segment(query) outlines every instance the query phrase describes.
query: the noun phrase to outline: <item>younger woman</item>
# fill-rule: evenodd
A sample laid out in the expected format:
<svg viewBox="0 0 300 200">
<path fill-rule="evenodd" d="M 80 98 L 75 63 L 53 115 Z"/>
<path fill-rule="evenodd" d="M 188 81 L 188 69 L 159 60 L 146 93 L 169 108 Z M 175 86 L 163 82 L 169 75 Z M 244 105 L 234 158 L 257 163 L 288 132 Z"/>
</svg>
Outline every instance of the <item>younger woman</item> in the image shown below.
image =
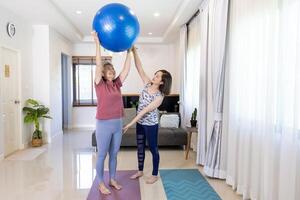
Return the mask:
<svg viewBox="0 0 300 200">
<path fill-rule="evenodd" d="M 157 181 L 158 179 L 159 158 L 158 143 L 158 127 L 159 119 L 158 108 L 161 104 L 163 102 L 164 96 L 169 94 L 172 82 L 172 78 L 170 73 L 165 70 L 158 70 L 151 80 L 145 73 L 135 47 L 133 47 L 132 50 L 134 57 L 136 67 L 140 76 L 143 81 L 145 86 L 140 95 L 137 116 L 127 125 L 123 129 L 124 134 L 130 126 L 137 122 L 136 129 L 137 148 L 138 166 L 138 172 L 131 176 L 130 179 L 135 179 L 143 176 L 144 163 L 145 155 L 145 144 L 147 139 L 152 156 L 153 168 L 152 175 L 146 181 L 146 183 L 151 184 Z"/>
</svg>

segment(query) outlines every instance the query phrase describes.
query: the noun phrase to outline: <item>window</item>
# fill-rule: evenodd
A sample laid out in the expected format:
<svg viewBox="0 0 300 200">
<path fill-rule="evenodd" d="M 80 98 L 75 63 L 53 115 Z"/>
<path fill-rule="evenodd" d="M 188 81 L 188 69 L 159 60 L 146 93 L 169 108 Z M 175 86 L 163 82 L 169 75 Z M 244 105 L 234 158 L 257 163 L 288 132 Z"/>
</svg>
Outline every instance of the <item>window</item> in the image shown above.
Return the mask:
<svg viewBox="0 0 300 200">
<path fill-rule="evenodd" d="M 94 106 L 97 104 L 95 91 L 94 86 L 94 76 L 96 65 L 95 57 L 81 57 L 75 56 L 77 57 L 73 57 L 73 106 Z M 111 61 L 111 57 L 105 56 L 106 57 L 102 57 L 102 62 Z"/>
</svg>

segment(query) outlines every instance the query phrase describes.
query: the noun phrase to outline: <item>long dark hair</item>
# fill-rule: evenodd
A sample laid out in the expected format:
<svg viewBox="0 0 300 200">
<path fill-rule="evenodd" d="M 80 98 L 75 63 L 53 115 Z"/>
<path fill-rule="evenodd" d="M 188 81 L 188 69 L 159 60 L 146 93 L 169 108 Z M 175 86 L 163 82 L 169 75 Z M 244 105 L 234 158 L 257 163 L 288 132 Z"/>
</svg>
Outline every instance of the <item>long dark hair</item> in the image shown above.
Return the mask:
<svg viewBox="0 0 300 200">
<path fill-rule="evenodd" d="M 164 70 L 159 70 L 155 73 L 160 72 L 162 72 L 161 82 L 162 80 L 163 84 L 159 86 L 159 88 L 160 92 L 164 95 L 166 95 L 170 94 L 171 87 L 172 83 L 172 78 L 171 74 L 167 71 L 163 69 Z"/>
</svg>

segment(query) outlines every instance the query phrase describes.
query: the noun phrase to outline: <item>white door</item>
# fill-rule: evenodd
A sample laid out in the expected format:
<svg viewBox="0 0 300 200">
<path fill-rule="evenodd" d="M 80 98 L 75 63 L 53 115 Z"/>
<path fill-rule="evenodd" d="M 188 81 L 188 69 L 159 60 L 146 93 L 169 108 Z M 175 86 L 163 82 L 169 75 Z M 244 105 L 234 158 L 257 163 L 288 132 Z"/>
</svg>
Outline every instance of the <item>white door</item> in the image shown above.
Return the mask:
<svg viewBox="0 0 300 200">
<path fill-rule="evenodd" d="M 2 126 L 3 124 L 2 132 L 4 136 L 4 157 L 14 152 L 19 149 L 19 145 L 21 140 L 20 131 L 20 117 L 21 117 L 19 96 L 18 85 L 19 87 L 18 80 L 19 74 L 18 61 L 18 52 L 6 48 L 2 48 L 0 53 L 1 57 L 0 62 L 1 60 L 1 74 L 0 72 L 1 78 L 1 104 Z"/>
</svg>

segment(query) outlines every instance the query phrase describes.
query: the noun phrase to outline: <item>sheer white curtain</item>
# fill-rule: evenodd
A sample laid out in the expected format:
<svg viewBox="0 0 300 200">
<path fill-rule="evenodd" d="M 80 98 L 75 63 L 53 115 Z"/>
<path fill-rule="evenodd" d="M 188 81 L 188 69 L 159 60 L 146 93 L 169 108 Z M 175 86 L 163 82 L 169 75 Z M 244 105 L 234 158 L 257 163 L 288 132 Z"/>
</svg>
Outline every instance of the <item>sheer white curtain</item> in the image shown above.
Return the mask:
<svg viewBox="0 0 300 200">
<path fill-rule="evenodd" d="M 188 26 L 187 37 L 188 38 L 187 42 L 186 67 L 184 77 L 185 77 L 184 92 L 184 116 L 183 121 L 184 125 L 190 125 L 190 121 L 191 115 L 194 109 L 199 107 L 199 84 L 200 62 L 200 57 L 199 59 L 200 51 L 200 42 L 199 38 L 200 34 L 199 22 L 199 18 L 197 15 L 191 22 Z"/>
<path fill-rule="evenodd" d="M 185 107 L 186 105 L 185 100 L 187 97 L 187 95 L 185 94 L 187 78 L 186 75 L 187 66 L 186 62 L 187 46 L 187 27 L 185 23 L 180 29 L 179 48 L 179 53 L 180 73 L 181 82 L 180 91 L 180 106 L 181 120 L 182 118 L 181 125 L 184 129 L 185 127 L 185 120 L 186 116 Z"/>
<path fill-rule="evenodd" d="M 230 32 L 228 58 L 227 66 L 229 70 L 228 129 L 224 131 L 228 133 L 227 183 L 231 185 L 246 198 L 268 200 L 281 200 L 299 199 L 300 194 L 300 92 L 300 0 L 231 0 L 230 13 Z"/>
<path fill-rule="evenodd" d="M 207 136 L 209 140 L 206 156 L 204 171 L 207 176 L 226 179 L 226 149 L 227 145 L 222 128 L 223 120 L 223 107 L 224 95 L 225 73 L 225 53 L 227 32 L 228 0 L 210 0 L 208 7 L 208 35 L 206 39 L 208 43 L 207 47 L 208 51 L 208 58 L 207 67 L 210 72 L 208 75 L 211 79 L 211 90 L 208 91 L 212 94 L 211 102 L 212 104 L 212 109 L 208 109 L 207 115 L 208 129 Z"/>
<path fill-rule="evenodd" d="M 201 165 L 205 165 L 207 147 L 208 143 L 208 136 L 212 126 L 213 120 L 212 116 L 208 121 L 207 117 L 208 113 L 213 111 L 212 105 L 212 101 L 211 95 L 207 95 L 211 93 L 209 89 L 211 89 L 211 76 L 207 76 L 211 70 L 208 69 L 208 43 L 209 25 L 208 16 L 209 10 L 208 1 L 203 1 L 199 8 L 199 15 L 200 21 L 199 25 L 200 31 L 200 75 L 199 73 L 200 78 L 199 82 L 200 84 L 199 89 L 200 87 L 199 96 L 199 118 L 198 129 L 197 154 L 197 158 L 196 163 Z"/>
<path fill-rule="evenodd" d="M 192 20 L 188 26 L 188 31 L 187 66 L 187 88 L 186 93 L 188 96 L 187 105 L 186 105 L 188 109 L 187 114 L 186 123 L 190 125 L 190 121 L 192 113 L 195 108 L 198 110 L 197 115 L 198 124 L 203 123 L 199 119 L 199 98 L 200 86 L 199 88 L 200 80 L 200 53 L 201 39 L 200 41 L 201 34 L 200 23 L 200 19 L 199 15 Z M 191 141 L 191 146 L 194 151 L 197 151 L 197 139 L 198 135 L 193 133 Z"/>
</svg>

